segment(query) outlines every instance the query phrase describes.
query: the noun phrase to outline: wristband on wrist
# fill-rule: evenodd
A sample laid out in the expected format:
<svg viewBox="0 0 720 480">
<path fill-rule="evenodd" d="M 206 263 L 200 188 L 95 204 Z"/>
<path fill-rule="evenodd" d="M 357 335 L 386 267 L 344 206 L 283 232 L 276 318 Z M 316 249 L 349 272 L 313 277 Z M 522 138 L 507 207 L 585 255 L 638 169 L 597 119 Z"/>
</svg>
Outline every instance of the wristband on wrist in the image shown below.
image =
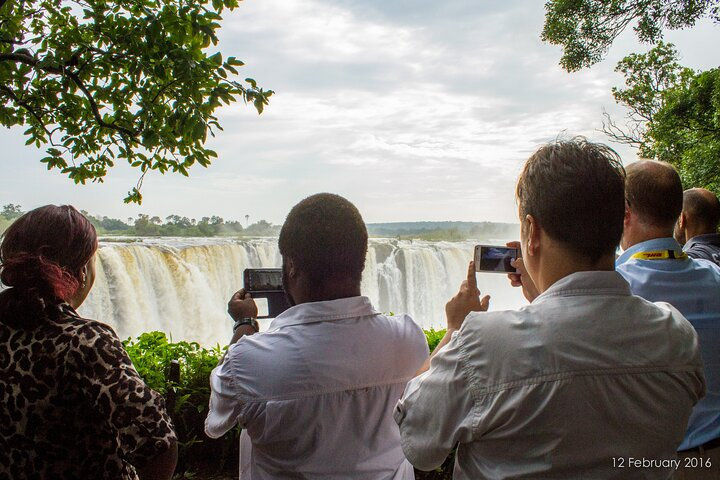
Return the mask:
<svg viewBox="0 0 720 480">
<path fill-rule="evenodd" d="M 259 326 L 256 319 L 252 317 L 247 317 L 236 320 L 233 326 L 233 333 L 235 333 L 238 328 L 243 325 L 249 325 L 254 328 L 255 332 L 259 332 Z"/>
</svg>

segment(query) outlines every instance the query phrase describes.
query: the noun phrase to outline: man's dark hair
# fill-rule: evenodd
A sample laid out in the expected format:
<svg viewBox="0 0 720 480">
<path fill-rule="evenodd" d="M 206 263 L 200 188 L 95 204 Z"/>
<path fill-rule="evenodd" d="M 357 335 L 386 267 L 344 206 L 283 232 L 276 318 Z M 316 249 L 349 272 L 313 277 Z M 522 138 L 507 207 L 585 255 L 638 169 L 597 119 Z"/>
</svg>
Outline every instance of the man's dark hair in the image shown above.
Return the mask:
<svg viewBox="0 0 720 480">
<path fill-rule="evenodd" d="M 293 259 L 298 269 L 305 273 L 314 284 L 321 285 L 329 281 L 345 278 L 360 282 L 364 268 L 368 242 L 368 233 L 364 222 L 357 208 L 349 201 L 338 195 L 327 193 L 320 193 L 306 198 L 293 207 L 282 227 L 279 238 L 279 250 L 282 255 Z"/>
<path fill-rule="evenodd" d="M 584 137 L 576 137 L 570 140 L 559 140 L 539 148 L 527 161 L 519 177 L 516 192 L 522 223 L 527 215 L 532 215 L 544 231 L 552 238 L 560 242 L 568 249 L 593 261 L 615 251 L 622 235 L 625 203 L 624 198 L 624 171 L 618 154 L 606 145 L 588 142 Z"/>
<path fill-rule="evenodd" d="M 683 197 L 683 210 L 688 218 L 708 233 L 716 232 L 720 223 L 720 202 L 715 194 L 707 190 L 694 188 L 684 192 Z"/>
<path fill-rule="evenodd" d="M 640 219 L 645 224 L 655 227 L 672 229 L 681 213 L 683 201 L 683 191 L 681 179 L 674 167 L 664 162 L 645 160 L 628 165 L 626 169 L 627 174 L 626 181 L 626 199 L 629 207 Z"/>
</svg>

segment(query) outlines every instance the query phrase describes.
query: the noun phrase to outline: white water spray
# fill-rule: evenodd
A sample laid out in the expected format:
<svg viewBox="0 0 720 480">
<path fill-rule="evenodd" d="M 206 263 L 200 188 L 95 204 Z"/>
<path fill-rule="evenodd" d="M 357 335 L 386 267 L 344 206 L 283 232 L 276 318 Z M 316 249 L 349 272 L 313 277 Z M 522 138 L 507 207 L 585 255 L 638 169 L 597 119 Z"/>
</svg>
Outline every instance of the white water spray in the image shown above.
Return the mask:
<svg viewBox="0 0 720 480">
<path fill-rule="evenodd" d="M 206 346 L 228 343 L 231 331 L 231 321 L 226 312 L 227 302 L 232 294 L 242 287 L 243 270 L 247 268 L 279 267 L 281 262 L 276 239 L 265 239 L 237 241 L 221 239 L 164 239 L 141 239 L 128 243 L 102 242 L 98 253 L 96 281 L 89 297 L 80 309 L 80 315 L 99 320 L 112 326 L 121 338 L 134 337 L 145 331 L 162 330 L 177 340 L 197 341 Z M 437 242 L 370 239 L 365 270 L 361 288 L 379 311 L 410 314 L 422 327 L 444 327 L 444 305 L 456 292 L 467 271 L 474 244 L 470 242 Z M 505 276 L 500 274 L 477 274 L 478 285 L 482 293 L 492 295 L 491 310 L 516 308 L 524 302 L 519 289 L 511 288 Z"/>
</svg>

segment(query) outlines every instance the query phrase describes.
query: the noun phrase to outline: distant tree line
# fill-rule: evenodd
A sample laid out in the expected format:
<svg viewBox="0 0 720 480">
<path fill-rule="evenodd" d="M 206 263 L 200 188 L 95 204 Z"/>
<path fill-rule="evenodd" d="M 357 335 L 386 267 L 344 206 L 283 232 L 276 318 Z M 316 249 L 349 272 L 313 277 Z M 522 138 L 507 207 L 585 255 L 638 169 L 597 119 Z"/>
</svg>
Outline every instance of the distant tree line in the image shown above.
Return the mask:
<svg viewBox="0 0 720 480">
<path fill-rule="evenodd" d="M 519 224 L 514 224 L 490 222 L 467 222 L 453 221 L 435 222 L 427 221 L 425 222 L 404 222 L 373 224 L 367 225 L 370 236 L 403 239 L 418 239 L 430 241 L 456 241 L 486 239 L 519 238 Z"/>
<path fill-rule="evenodd" d="M 94 216 L 85 211 L 81 211 L 95 227 L 99 235 L 134 236 L 170 236 L 193 237 L 236 236 L 275 236 L 279 234 L 280 226 L 261 220 L 245 227 L 238 220 L 226 221 L 218 216 L 204 217 L 198 220 L 174 214 L 166 217 L 164 222 L 160 217 L 140 214 L 135 219 L 129 218 L 125 221 L 105 216 Z M 13 221 L 24 213 L 20 205 L 12 204 L 3 205 L 0 215 L 0 231 L 4 231 Z"/>
<path fill-rule="evenodd" d="M 281 226 L 272 224 L 263 219 L 245 227 L 237 220 L 227 221 L 218 216 L 203 217 L 199 220 L 174 214 L 162 219 L 158 216 L 140 214 L 135 218 L 129 218 L 125 221 L 105 216 L 94 216 L 85 211 L 81 211 L 96 228 L 99 235 L 112 236 L 204 237 L 226 236 L 243 237 L 278 236 Z M 490 240 L 519 238 L 519 224 L 488 222 L 430 221 L 416 222 L 372 223 L 367 225 L 368 232 L 371 237 L 394 238 L 404 240 L 417 239 L 429 241 L 441 241 Z M 24 213 L 20 205 L 6 204 L 0 212 L 0 233 L 4 231 L 13 221 Z"/>
</svg>

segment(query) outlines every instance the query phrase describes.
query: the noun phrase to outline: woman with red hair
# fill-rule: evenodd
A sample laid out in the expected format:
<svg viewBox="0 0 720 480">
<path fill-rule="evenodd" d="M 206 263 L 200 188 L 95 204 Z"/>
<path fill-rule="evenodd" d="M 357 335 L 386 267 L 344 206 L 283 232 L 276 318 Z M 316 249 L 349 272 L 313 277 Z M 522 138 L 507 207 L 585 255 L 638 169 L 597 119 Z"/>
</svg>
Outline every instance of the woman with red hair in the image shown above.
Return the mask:
<svg viewBox="0 0 720 480">
<path fill-rule="evenodd" d="M 177 459 L 176 437 L 161 396 L 145 385 L 113 330 L 100 322 L 81 318 L 75 311 L 85 300 L 93 284 L 95 272 L 95 255 L 98 245 L 95 229 L 89 221 L 73 207 L 48 205 L 29 212 L 16 220 L 4 233 L 0 247 L 0 279 L 7 288 L 0 293 L 0 478 L 107 479 L 171 479 Z"/>
</svg>

